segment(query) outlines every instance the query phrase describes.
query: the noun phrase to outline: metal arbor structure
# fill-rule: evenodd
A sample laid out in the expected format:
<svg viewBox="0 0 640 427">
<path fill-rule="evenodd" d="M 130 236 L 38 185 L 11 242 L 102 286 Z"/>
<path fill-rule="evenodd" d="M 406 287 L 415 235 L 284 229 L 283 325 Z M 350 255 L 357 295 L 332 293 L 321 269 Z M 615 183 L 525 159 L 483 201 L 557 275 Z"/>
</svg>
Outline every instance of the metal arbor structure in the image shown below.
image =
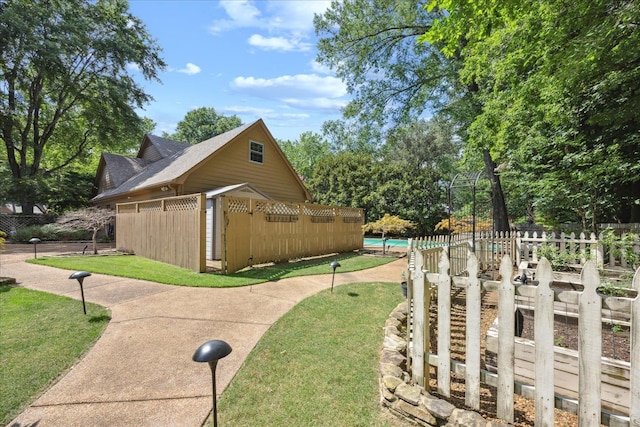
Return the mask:
<svg viewBox="0 0 640 427">
<path fill-rule="evenodd" d="M 491 185 L 484 171 L 469 171 L 456 174 L 448 187 L 448 196 L 449 242 L 450 247 L 455 236 L 471 242 L 472 251 L 476 251 L 476 236 L 479 231 L 494 231 L 491 192 Z"/>
</svg>

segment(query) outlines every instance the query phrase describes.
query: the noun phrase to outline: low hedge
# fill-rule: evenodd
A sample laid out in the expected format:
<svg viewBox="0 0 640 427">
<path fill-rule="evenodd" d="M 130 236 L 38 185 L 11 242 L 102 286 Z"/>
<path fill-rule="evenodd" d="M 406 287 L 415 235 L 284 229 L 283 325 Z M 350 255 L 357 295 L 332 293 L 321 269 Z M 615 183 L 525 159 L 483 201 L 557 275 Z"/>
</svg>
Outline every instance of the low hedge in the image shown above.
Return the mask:
<svg viewBox="0 0 640 427">
<path fill-rule="evenodd" d="M 45 225 L 37 225 L 20 228 L 12 235 L 10 237 L 11 242 L 16 243 L 28 243 L 30 239 L 35 237 L 40 239 L 42 241 L 69 241 L 92 240 L 92 233 L 89 231 L 59 231 L 55 229 L 54 224 L 47 224 Z"/>
</svg>

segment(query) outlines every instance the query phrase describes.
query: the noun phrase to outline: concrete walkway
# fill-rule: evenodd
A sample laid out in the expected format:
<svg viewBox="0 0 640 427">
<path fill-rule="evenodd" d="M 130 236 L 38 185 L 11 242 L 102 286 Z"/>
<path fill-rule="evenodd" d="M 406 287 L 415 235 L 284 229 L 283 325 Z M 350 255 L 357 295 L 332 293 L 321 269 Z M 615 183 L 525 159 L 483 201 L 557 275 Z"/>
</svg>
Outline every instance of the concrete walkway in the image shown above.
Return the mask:
<svg viewBox="0 0 640 427">
<path fill-rule="evenodd" d="M 200 344 L 212 339 L 222 339 L 231 345 L 233 352 L 218 363 L 216 374 L 218 394 L 222 393 L 258 341 L 273 323 L 300 301 L 331 286 L 331 275 L 297 277 L 245 287 L 223 289 L 178 287 L 137 280 L 94 274 L 84 282 L 85 299 L 109 308 L 112 318 L 101 338 L 82 360 L 11 423 L 10 427 L 89 426 L 201 426 L 211 411 L 211 377 L 208 365 L 191 361 L 191 357 Z M 14 277 L 20 286 L 81 299 L 77 281 L 68 279 L 70 271 L 24 263 L 24 259 L 33 257 L 32 247 L 20 252 L 15 248 L 3 252 L 0 262 L 0 276 Z M 406 258 L 366 271 L 335 274 L 335 286 L 352 282 L 381 281 L 399 282 L 402 270 L 406 269 Z M 38 254 L 47 250 L 39 245 Z"/>
</svg>

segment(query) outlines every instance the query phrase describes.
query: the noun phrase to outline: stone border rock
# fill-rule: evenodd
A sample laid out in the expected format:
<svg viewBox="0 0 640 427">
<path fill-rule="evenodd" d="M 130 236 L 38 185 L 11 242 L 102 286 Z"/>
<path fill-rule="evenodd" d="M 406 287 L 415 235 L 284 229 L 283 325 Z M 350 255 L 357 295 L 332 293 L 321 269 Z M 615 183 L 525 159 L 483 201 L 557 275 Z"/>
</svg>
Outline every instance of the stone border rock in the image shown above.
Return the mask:
<svg viewBox="0 0 640 427">
<path fill-rule="evenodd" d="M 387 408 L 391 413 L 416 425 L 427 427 L 448 426 L 487 427 L 502 426 L 509 425 L 493 421 L 488 421 L 476 412 L 457 408 L 449 402 L 431 395 L 422 387 L 411 383 L 411 377 L 408 371 L 406 354 L 407 350 L 406 334 L 407 322 L 408 304 L 405 300 L 394 309 L 385 323 L 383 348 L 380 359 L 379 370 L 379 381 L 382 406 Z"/>
</svg>

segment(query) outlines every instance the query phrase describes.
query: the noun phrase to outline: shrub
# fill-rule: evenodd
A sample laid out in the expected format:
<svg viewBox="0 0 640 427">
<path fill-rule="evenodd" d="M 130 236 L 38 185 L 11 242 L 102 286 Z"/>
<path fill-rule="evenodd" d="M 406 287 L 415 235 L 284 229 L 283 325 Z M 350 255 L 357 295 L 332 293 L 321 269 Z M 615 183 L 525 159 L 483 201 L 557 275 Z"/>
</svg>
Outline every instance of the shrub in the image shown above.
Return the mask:
<svg viewBox="0 0 640 427">
<path fill-rule="evenodd" d="M 21 228 L 16 231 L 11 238 L 12 242 L 17 243 L 29 243 L 29 240 L 34 237 L 38 238 L 42 241 L 66 241 L 91 240 L 91 233 L 84 231 L 57 231 L 53 224 L 46 224 L 44 225 L 35 225 Z"/>
</svg>

